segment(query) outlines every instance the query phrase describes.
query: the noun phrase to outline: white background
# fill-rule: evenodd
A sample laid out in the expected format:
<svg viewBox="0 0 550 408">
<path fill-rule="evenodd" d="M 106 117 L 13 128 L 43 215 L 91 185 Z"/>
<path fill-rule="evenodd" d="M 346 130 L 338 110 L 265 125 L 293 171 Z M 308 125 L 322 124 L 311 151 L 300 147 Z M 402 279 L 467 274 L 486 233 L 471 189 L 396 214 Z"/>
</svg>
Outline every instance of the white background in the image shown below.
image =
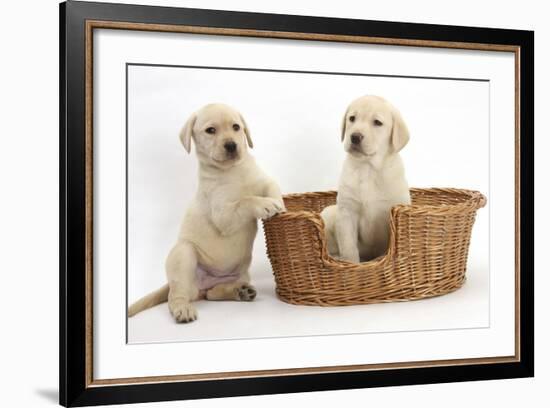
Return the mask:
<svg viewBox="0 0 550 408">
<path fill-rule="evenodd" d="M 399 108 L 411 131 L 411 141 L 402 151 L 410 185 L 470 188 L 489 194 L 489 82 L 265 72 L 142 66 L 129 66 L 128 71 L 128 290 L 130 303 L 165 283 L 164 262 L 167 253 L 174 244 L 184 210 L 194 197 L 197 186 L 197 162 L 195 154 L 187 155 L 178 138 L 179 131 L 188 116 L 205 103 L 223 101 L 239 108 L 248 124 L 255 146 L 251 152 L 261 167 L 276 179 L 284 193 L 335 190 L 345 155 L 340 138 L 340 126 L 342 115 L 350 101 L 367 92 L 384 96 Z M 132 343 L 210 339 L 243 338 L 482 327 L 489 326 L 489 207 L 479 211 L 472 237 L 466 285 L 454 294 L 425 301 L 339 308 L 296 307 L 283 304 L 276 298 L 273 278 L 261 226 L 256 239 L 251 270 L 252 281 L 259 290 L 257 301 L 245 305 L 234 302 L 198 302 L 199 319 L 191 325 L 177 325 L 171 319 L 165 303 L 128 321 L 128 341 Z M 97 136 L 112 140 L 115 133 L 107 128 Z M 379 47 L 382 58 L 392 58 L 386 47 Z M 99 99 L 112 100 L 115 96 L 99 92 Z M 265 43 L 265 40 L 245 40 L 246 44 Z M 99 143 L 112 152 L 109 141 Z M 348 62 L 348 68 L 352 73 L 358 68 Z M 508 63 L 513 71 L 513 58 L 510 54 Z M 102 124 L 102 115 L 96 115 L 95 120 Z M 374 59 L 363 54 L 360 61 Z M 95 41 L 101 47 L 107 40 Z M 110 38 L 116 31 L 105 34 Z"/>
<path fill-rule="evenodd" d="M 107 29 L 94 37 L 94 124 L 95 152 L 94 183 L 99 194 L 94 197 L 94 376 L 101 379 L 221 371 L 241 371 L 271 368 L 305 367 L 511 355 L 513 351 L 514 317 L 513 220 L 514 208 L 513 159 L 514 149 L 513 116 L 514 64 L 510 54 L 447 50 L 415 50 L 413 60 L 410 48 L 367 45 L 338 46 L 330 43 L 282 40 L 267 43 L 261 39 L 221 40 L 215 37 L 177 34 L 128 33 Z M 145 322 L 141 330 L 164 330 L 158 336 L 165 339 L 169 330 L 172 338 L 209 338 L 221 317 L 225 321 L 216 334 L 222 337 L 242 337 L 245 326 L 254 336 L 280 334 L 269 339 L 207 342 L 165 343 L 126 346 L 123 342 L 126 307 L 122 295 L 125 291 L 125 173 L 124 168 L 125 92 L 124 69 L 126 61 L 143 61 L 159 63 L 212 65 L 221 59 L 231 65 L 266 68 L 364 72 L 366 60 L 371 71 L 391 74 L 486 78 L 491 80 L 491 143 L 497 147 L 491 154 L 491 189 L 489 202 L 499 202 L 491 210 L 492 226 L 499 225 L 492 233 L 491 323 L 488 328 L 466 329 L 485 307 L 463 297 L 483 288 L 475 278 L 486 277 L 486 268 L 478 261 L 466 290 L 442 298 L 408 304 L 359 307 L 355 310 L 303 308 L 299 313 L 272 299 L 273 308 L 254 309 L 263 306 L 261 299 L 251 305 L 240 303 L 204 303 L 200 305 L 205 313 L 199 324 L 179 325 L 171 323 L 162 306 L 131 320 L 130 326 L 157 311 L 157 325 Z M 385 89 L 395 102 L 411 113 L 413 126 L 421 129 L 416 137 L 421 165 L 413 159 L 414 174 L 433 181 L 436 177 L 430 174 L 429 167 L 449 167 L 441 179 L 456 185 L 473 182 L 483 190 L 484 146 L 486 119 L 486 96 L 478 95 L 463 84 L 452 86 L 412 85 L 410 80 L 401 87 L 409 90 L 399 92 L 386 81 L 369 81 L 375 94 Z M 147 149 L 166 161 L 178 151 L 161 142 L 172 132 L 160 131 L 178 117 L 179 106 L 189 101 L 176 78 L 167 78 L 165 83 L 145 98 L 155 98 L 167 84 L 177 89 L 174 104 L 163 108 L 167 101 L 161 98 L 139 114 L 156 120 L 141 120 L 137 126 L 140 133 L 154 140 Z M 336 115 L 351 97 L 344 89 L 349 78 L 341 77 L 330 81 L 341 86 L 316 85 L 309 88 L 326 88 L 331 95 L 325 106 L 308 101 L 326 116 Z M 430 157 L 430 150 L 436 149 L 440 155 L 449 156 L 444 145 L 459 145 L 463 139 L 469 149 L 459 150 L 456 159 L 442 163 Z M 171 198 L 178 189 L 177 167 L 183 163 L 175 159 L 174 166 L 161 179 L 174 178 L 174 186 L 162 192 Z M 273 174 L 280 175 L 284 190 L 286 170 L 274 155 L 260 155 L 274 167 Z M 441 101 L 425 110 L 412 105 L 423 101 L 414 91 Z M 465 163 L 476 163 L 480 181 L 463 175 Z M 147 164 L 147 181 L 154 179 L 148 154 L 135 168 Z M 446 327 L 457 324 L 459 328 L 452 331 L 401 331 Z M 431 119 L 436 128 L 430 127 L 428 110 L 444 117 L 441 122 Z M 280 136 L 269 138 L 276 152 L 282 151 Z M 432 314 L 434 308 L 443 310 L 430 321 L 417 316 Z M 294 337 L 297 331 L 306 334 L 335 334 L 331 336 Z M 379 333 L 348 336 L 340 333 L 371 331 Z M 486 245 L 474 243 L 486 261 Z M 392 318 L 380 326 L 375 319 L 393 314 Z M 173 200 L 159 200 L 155 205 L 171 206 Z M 409 320 L 405 325 L 394 317 L 401 313 Z M 473 105 L 472 111 L 458 106 L 459 101 Z M 293 181 L 291 190 L 305 190 L 302 185 Z M 185 353 L 185 365 L 172 357 Z M 307 329 L 292 330 L 293 325 L 313 326 Z M 258 134 L 272 135 L 273 129 L 266 128 Z M 161 227 L 156 235 L 164 235 L 169 228 Z M 265 324 L 257 323 L 265 314 L 268 320 Z M 316 124 L 318 133 L 325 132 L 321 124 Z M 290 123 L 301 123 L 302 117 L 296 117 Z M 131 230 L 131 237 L 145 234 Z M 322 321 L 329 315 L 336 323 Z M 310 137 L 298 133 L 293 139 Z M 196 99 L 211 97 L 203 92 Z M 151 247 L 150 240 L 144 236 L 145 245 Z M 155 263 L 164 258 L 164 253 L 156 257 Z M 302 162 L 308 159 L 297 156 L 295 161 Z M 331 179 L 338 170 L 326 173 Z M 287 93 L 273 93 L 287 99 Z M 277 105 L 271 111 L 279 112 L 282 108 Z M 450 140 L 442 145 L 443 134 Z M 267 346 L 272 352 L 268 354 L 262 352 Z M 146 82 L 155 82 L 149 75 Z M 189 170 L 190 182 L 195 179 Z"/>
<path fill-rule="evenodd" d="M 57 80 L 57 2 L 36 2 L 3 6 L 3 14 L 14 17 L 6 20 L 1 29 L 4 52 L 0 83 L 2 108 L 0 161 L 3 187 L 1 244 L 3 248 L 0 267 L 3 273 L 2 298 L 2 316 L 4 324 L 1 353 L 3 382 L 7 385 L 1 398 L 7 406 L 55 406 L 57 382 L 57 241 Z M 393 405 L 402 404 L 427 407 L 441 405 L 461 407 L 467 404 L 510 406 L 524 405 L 539 406 L 544 405 L 545 385 L 550 379 L 547 345 L 549 338 L 544 312 L 550 305 L 545 295 L 548 282 L 544 260 L 539 256 L 537 280 L 537 346 L 537 375 L 536 379 L 498 381 L 461 384 L 449 384 L 294 395 L 228 399 L 223 402 L 228 406 L 267 406 L 317 404 L 328 406 L 345 402 L 366 401 L 370 404 L 386 404 L 389 397 Z M 550 69 L 548 56 L 544 52 L 550 38 L 542 6 L 526 0 L 519 9 L 517 2 L 464 2 L 454 8 L 434 2 L 387 2 L 373 8 L 346 1 L 304 4 L 283 1 L 267 4 L 236 1 L 231 4 L 235 9 L 401 21 L 533 29 L 537 31 L 537 72 L 546 72 Z M 547 144 L 543 137 L 539 137 L 537 147 L 538 174 L 547 173 L 549 169 L 544 157 Z M 220 400 L 157 404 L 161 406 L 218 406 Z M 177 4 L 224 9 L 224 1 L 189 2 Z M 539 90 L 537 110 L 541 119 L 545 114 L 544 93 Z M 542 232 L 549 221 L 544 212 L 538 216 L 537 230 Z M 547 122 L 540 120 L 536 125 L 537 134 L 549 134 Z M 538 90 L 548 89 L 548 79 L 542 75 L 537 80 Z M 537 199 L 541 205 L 550 197 L 540 188 Z M 539 233 L 538 248 L 544 249 L 543 235 Z M 23 15 L 26 23 L 23 30 L 17 17 Z"/>
</svg>

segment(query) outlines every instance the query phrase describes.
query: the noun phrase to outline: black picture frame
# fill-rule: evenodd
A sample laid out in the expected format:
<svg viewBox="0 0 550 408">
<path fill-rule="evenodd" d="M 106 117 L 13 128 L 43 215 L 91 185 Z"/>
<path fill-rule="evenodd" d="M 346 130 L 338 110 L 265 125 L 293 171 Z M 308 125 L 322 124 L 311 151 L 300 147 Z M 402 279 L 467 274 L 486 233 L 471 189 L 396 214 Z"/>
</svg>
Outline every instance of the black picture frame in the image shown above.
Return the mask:
<svg viewBox="0 0 550 408">
<path fill-rule="evenodd" d="M 526 377 L 534 376 L 534 52 L 534 32 L 528 31 L 328 18 L 130 5 L 68 1 L 60 5 L 60 245 L 60 403 L 65 406 L 77 406 L 127 403 L 314 391 Z M 89 355 L 87 315 L 90 300 L 85 269 L 90 235 L 87 235 L 87 200 L 86 155 L 90 153 L 86 144 L 86 22 L 91 20 L 117 22 L 176 25 L 276 32 L 319 34 L 329 36 L 352 36 L 419 41 L 512 46 L 518 49 L 519 63 L 516 127 L 523 141 L 516 151 L 517 199 L 521 204 L 517 221 L 516 244 L 521 250 L 516 260 L 517 276 L 517 335 L 519 339 L 516 360 L 486 364 L 456 364 L 358 371 L 334 372 L 170 382 L 94 385 L 87 370 Z"/>
</svg>

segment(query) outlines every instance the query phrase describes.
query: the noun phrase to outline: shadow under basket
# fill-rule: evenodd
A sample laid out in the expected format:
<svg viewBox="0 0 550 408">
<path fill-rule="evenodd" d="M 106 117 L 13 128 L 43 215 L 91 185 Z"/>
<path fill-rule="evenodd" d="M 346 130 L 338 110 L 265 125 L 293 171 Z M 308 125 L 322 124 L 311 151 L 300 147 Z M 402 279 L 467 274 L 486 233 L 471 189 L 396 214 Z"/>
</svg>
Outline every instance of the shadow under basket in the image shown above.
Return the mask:
<svg viewBox="0 0 550 408">
<path fill-rule="evenodd" d="M 391 209 L 389 249 L 386 254 L 373 260 L 357 264 L 335 259 L 328 255 L 323 222 L 319 214 L 323 208 L 336 203 L 336 192 L 319 192 L 285 195 L 284 199 L 287 211 L 263 222 L 268 256 L 274 272 L 277 296 L 285 302 L 302 305 L 339 306 L 413 300 L 442 295 L 460 288 L 465 281 L 466 266 L 471 233 L 477 210 L 485 205 L 486 198 L 478 191 L 444 188 L 419 189 L 414 187 L 411 191 L 412 205 L 398 205 Z"/>
</svg>

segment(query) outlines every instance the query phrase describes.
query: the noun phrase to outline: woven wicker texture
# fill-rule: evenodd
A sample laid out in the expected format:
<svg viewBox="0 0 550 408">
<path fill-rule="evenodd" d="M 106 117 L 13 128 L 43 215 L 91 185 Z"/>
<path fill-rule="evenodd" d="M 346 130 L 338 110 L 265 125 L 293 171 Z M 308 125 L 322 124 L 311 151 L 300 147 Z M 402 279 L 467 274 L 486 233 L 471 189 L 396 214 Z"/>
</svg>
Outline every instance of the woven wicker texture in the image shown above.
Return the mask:
<svg viewBox="0 0 550 408">
<path fill-rule="evenodd" d="M 387 254 L 370 261 L 357 264 L 334 259 L 328 255 L 324 233 L 324 224 L 319 214 L 324 207 L 336 203 L 336 192 L 317 192 L 284 196 L 287 212 L 263 221 L 268 255 L 274 272 L 278 297 L 288 303 L 304 305 L 338 306 L 412 300 L 442 295 L 458 289 L 464 284 L 471 232 L 477 210 L 485 205 L 486 199 L 480 192 L 456 189 L 421 189 L 411 188 L 412 205 L 400 205 L 392 208 L 390 220 L 390 242 Z"/>
</svg>

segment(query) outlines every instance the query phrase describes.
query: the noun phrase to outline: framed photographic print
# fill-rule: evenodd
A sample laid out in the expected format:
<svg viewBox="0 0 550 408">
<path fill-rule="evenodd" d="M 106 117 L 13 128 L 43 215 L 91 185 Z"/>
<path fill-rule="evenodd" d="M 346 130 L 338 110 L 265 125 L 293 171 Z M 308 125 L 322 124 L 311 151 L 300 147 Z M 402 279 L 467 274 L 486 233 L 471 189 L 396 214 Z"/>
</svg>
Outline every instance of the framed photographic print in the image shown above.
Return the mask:
<svg viewBox="0 0 550 408">
<path fill-rule="evenodd" d="M 534 376 L 533 154 L 534 32 L 524 31 L 69 1 L 60 5 L 60 214 L 60 404 L 78 406 L 524 377 Z"/>
</svg>

